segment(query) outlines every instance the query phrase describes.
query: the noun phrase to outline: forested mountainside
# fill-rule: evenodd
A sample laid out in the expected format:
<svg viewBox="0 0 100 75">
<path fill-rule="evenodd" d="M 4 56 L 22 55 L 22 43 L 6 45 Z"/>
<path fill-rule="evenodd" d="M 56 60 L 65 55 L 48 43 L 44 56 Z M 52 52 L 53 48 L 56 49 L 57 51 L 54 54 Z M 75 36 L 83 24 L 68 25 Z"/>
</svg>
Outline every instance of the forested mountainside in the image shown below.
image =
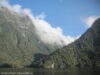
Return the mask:
<svg viewBox="0 0 100 75">
<path fill-rule="evenodd" d="M 31 20 L 28 15 L 24 14 L 19 14 L 15 12 L 12 12 L 8 9 L 4 7 L 3 7 L 1 8 L 0 9 L 0 67 L 11 67 L 20 68 L 32 65 L 39 65 L 44 67 L 45 68 L 59 68 L 76 67 L 87 67 L 100 66 L 100 18 L 96 20 L 93 24 L 91 28 L 90 28 L 78 39 L 74 42 L 60 49 L 57 48 L 59 48 L 58 46 L 54 44 L 55 45 L 46 44 L 42 42 L 36 33 L 36 29 L 34 24 Z M 51 55 L 47 56 L 49 54 Z M 46 59 L 42 59 L 43 58 L 44 58 Z M 46 58 L 44 57 L 46 56 Z"/>
<path fill-rule="evenodd" d="M 43 67 L 46 68 L 61 68 L 76 67 L 92 67 L 99 66 L 100 68 L 100 18 L 98 19 L 93 23 L 92 27 L 87 30 L 81 37 L 74 42 L 70 44 L 69 45 L 64 47 L 61 49 L 57 50 L 51 54 L 45 59 L 44 59 L 43 63 Z"/>
<path fill-rule="evenodd" d="M 6 66 L 6 65 L 13 67 L 19 67 L 17 68 L 23 67 L 29 65 L 34 61 L 34 57 L 37 56 L 43 55 L 47 55 L 57 49 L 57 46 L 56 45 L 52 45 L 46 44 L 41 41 L 36 34 L 35 26 L 34 25 L 31 20 L 28 16 L 28 15 L 23 14 L 19 14 L 15 12 L 11 12 L 10 10 L 5 7 L 1 7 L 0 10 L 0 67 Z"/>
</svg>

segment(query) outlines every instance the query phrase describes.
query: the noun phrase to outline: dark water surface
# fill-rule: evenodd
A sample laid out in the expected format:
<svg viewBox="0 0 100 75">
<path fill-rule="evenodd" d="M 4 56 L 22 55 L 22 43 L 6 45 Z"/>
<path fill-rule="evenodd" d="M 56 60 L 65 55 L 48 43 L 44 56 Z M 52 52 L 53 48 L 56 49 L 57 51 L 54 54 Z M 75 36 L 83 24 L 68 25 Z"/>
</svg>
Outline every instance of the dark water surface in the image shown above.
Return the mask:
<svg viewBox="0 0 100 75">
<path fill-rule="evenodd" d="M 29 68 L 25 69 L 2 69 L 4 68 L 0 69 L 0 75 L 100 75 L 100 68 L 80 68 L 82 69 L 79 68 L 75 68 L 65 69 L 61 70 L 63 69 L 27 69 Z"/>
</svg>

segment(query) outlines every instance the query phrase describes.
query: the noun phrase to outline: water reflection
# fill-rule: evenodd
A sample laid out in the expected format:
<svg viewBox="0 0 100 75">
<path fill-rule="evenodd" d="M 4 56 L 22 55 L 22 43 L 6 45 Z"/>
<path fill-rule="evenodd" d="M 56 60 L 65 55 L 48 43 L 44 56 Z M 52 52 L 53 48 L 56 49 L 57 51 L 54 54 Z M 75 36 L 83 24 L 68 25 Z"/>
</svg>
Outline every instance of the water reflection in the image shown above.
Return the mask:
<svg viewBox="0 0 100 75">
<path fill-rule="evenodd" d="M 0 75 L 100 75 L 100 68 L 80 68 L 82 69 L 78 68 L 74 68 L 66 69 L 67 70 L 63 69 L 65 70 L 59 69 L 8 69 L 4 68 L 6 69 L 0 69 Z"/>
</svg>

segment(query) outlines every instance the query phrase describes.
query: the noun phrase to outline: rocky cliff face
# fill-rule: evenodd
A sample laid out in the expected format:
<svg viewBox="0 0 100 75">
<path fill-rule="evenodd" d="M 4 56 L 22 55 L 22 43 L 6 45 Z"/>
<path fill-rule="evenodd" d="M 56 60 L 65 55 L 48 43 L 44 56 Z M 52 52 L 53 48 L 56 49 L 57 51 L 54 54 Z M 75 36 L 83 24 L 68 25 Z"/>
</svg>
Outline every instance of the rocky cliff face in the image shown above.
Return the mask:
<svg viewBox="0 0 100 75">
<path fill-rule="evenodd" d="M 60 68 L 75 67 L 89 67 L 96 66 L 100 66 L 100 17 L 99 19 L 95 21 L 91 28 L 86 31 L 79 39 L 67 46 L 63 47 L 63 48 L 56 51 L 49 55 L 43 62 L 44 62 L 43 65 L 45 68 Z M 53 67 L 51 66 L 54 65 Z"/>
<path fill-rule="evenodd" d="M 76 67 L 83 67 L 87 66 L 89 67 L 96 66 L 100 66 L 100 19 L 96 20 L 92 27 L 85 32 L 79 39 L 72 43 L 67 46 L 66 46 L 61 49 L 57 50 L 55 49 L 58 49 L 58 46 L 54 45 L 46 44 L 41 41 L 36 33 L 35 26 L 31 20 L 27 15 L 18 14 L 14 12 L 9 11 L 8 9 L 3 7 L 4 8 L 0 8 L 0 67 L 12 67 L 21 68 L 27 66 L 31 65 L 29 64 L 43 65 L 43 67 L 48 68 L 59 68 Z M 44 58 L 46 54 L 47 56 L 50 52 L 51 54 L 44 60 L 42 61 L 41 59 L 41 57 Z M 52 51 L 54 53 L 51 53 Z M 42 62 L 41 64 L 41 60 Z"/>
<path fill-rule="evenodd" d="M 55 46 L 53 46 L 45 44 L 39 40 L 38 35 L 37 37 L 35 27 L 34 25 L 30 18 L 26 15 L 16 14 L 18 13 L 12 12 L 6 8 L 5 7 L 1 7 L 3 8 L 0 8 L 0 64 L 1 66 L 7 64 L 12 66 L 13 67 L 18 67 L 18 68 L 26 66 L 32 63 L 33 60 L 34 62 L 34 53 L 35 55 L 42 54 L 48 54 L 54 51 L 57 47 Z"/>
</svg>

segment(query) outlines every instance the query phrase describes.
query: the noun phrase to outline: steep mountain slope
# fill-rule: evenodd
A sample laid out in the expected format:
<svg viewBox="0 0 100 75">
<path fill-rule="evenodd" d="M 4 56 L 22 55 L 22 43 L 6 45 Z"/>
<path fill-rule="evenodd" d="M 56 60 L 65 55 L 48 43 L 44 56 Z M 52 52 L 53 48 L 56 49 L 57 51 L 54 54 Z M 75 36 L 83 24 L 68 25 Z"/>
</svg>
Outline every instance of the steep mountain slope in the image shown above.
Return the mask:
<svg viewBox="0 0 100 75">
<path fill-rule="evenodd" d="M 34 62 L 34 53 L 35 55 L 38 54 L 48 54 L 54 51 L 57 47 L 57 46 L 53 45 L 55 46 L 51 45 L 45 44 L 39 40 L 38 36 L 36 34 L 34 25 L 31 20 L 27 15 L 23 15 L 15 13 L 16 12 L 11 12 L 11 11 L 4 7 L 3 7 L 1 8 L 0 9 L 0 65 L 2 66 L 4 64 L 12 65 L 12 67 L 23 67 L 28 65 L 32 63 L 33 60 Z"/>
<path fill-rule="evenodd" d="M 96 20 L 92 27 L 85 32 L 79 39 L 65 47 L 61 49 L 54 52 L 45 59 L 43 65 L 45 68 L 60 68 L 75 67 L 88 67 L 86 66 L 90 67 L 95 66 L 100 66 L 100 18 L 97 20 Z"/>
</svg>

